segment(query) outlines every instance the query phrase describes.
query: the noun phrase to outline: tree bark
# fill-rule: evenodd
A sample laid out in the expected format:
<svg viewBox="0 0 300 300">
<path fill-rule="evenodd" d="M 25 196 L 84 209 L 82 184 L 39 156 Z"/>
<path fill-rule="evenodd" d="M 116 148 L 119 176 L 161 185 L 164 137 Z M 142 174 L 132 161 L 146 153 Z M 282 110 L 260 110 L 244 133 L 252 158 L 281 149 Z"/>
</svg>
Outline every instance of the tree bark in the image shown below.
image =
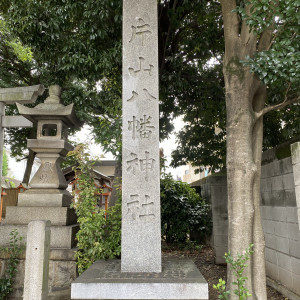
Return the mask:
<svg viewBox="0 0 300 300">
<path fill-rule="evenodd" d="M 239 62 L 248 56 L 252 57 L 257 50 L 258 41 L 256 36 L 250 31 L 245 22 L 240 23 L 236 13 L 231 11 L 236 8 L 236 0 L 221 0 L 225 38 L 225 51 L 223 71 L 225 81 L 227 121 L 227 163 L 228 199 L 228 248 L 232 256 L 243 253 L 250 244 L 254 244 L 254 253 L 248 262 L 244 274 L 247 278 L 246 287 L 252 295 L 251 299 L 267 300 L 266 287 L 264 252 L 265 245 L 260 213 L 260 183 L 263 125 L 262 117 L 258 118 L 256 114 L 264 108 L 266 96 L 266 88 L 260 84 L 259 80 Z M 232 283 L 236 280 L 229 266 L 227 289 L 233 291 L 238 287 Z M 264 43 L 268 45 L 267 40 L 272 35 L 264 35 Z M 237 295 L 231 295 L 230 299 L 238 299 Z"/>
<path fill-rule="evenodd" d="M 26 167 L 23 178 L 22 182 L 28 185 L 29 183 L 30 177 L 32 170 L 34 159 L 35 159 L 36 153 L 29 149 L 29 154 L 27 160 Z"/>
</svg>

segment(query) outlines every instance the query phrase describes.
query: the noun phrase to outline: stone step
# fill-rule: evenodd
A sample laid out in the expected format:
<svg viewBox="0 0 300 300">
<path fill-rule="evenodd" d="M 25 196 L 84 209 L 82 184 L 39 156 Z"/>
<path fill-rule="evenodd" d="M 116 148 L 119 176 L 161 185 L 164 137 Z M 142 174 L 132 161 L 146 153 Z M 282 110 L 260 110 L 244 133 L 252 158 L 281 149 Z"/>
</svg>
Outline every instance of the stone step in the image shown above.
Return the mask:
<svg viewBox="0 0 300 300">
<path fill-rule="evenodd" d="M 35 207 L 39 206 L 42 207 L 69 207 L 72 201 L 72 196 L 68 191 L 62 190 L 47 190 L 49 189 L 42 190 L 30 189 L 25 192 L 18 195 L 18 206 Z"/>
<path fill-rule="evenodd" d="M 52 225 L 57 226 L 69 225 L 76 224 L 76 217 L 75 210 L 67 207 L 21 207 L 9 206 L 6 210 L 6 224 L 27 225 L 30 221 L 37 220 L 50 220 Z"/>
<path fill-rule="evenodd" d="M 162 263 L 162 273 L 137 273 L 121 272 L 121 260 L 101 260 L 97 261 L 76 279 L 71 286 L 71 299 L 140 299 L 149 299 L 153 300 L 164 299 L 183 299 L 204 300 L 208 299 L 208 284 L 192 260 L 188 259 L 170 258 L 165 258 Z"/>
<path fill-rule="evenodd" d="M 51 226 L 50 231 L 51 229 L 50 248 L 65 248 L 70 249 L 76 246 L 75 236 L 79 229 L 79 224 L 67 226 Z M 26 242 L 27 230 L 28 225 L 14 225 L 6 224 L 0 227 L 0 246 L 4 246 L 9 244 L 10 240 L 10 232 L 15 229 L 16 229 L 19 235 L 23 237 L 23 241 Z"/>
</svg>

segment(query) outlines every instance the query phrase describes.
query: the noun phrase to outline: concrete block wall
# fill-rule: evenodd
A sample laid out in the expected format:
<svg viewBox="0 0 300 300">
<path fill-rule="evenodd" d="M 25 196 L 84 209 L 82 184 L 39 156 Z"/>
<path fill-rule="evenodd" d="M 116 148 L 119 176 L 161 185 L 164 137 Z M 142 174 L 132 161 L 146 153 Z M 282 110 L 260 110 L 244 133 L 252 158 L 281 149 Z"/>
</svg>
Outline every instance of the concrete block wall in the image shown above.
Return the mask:
<svg viewBox="0 0 300 300">
<path fill-rule="evenodd" d="M 300 295 L 300 237 L 294 179 L 294 176 L 291 157 L 280 160 L 275 160 L 262 166 L 261 189 L 262 202 L 261 205 L 261 213 L 266 245 L 265 255 L 266 259 L 266 270 L 267 276 L 274 280 L 279 282 L 293 292 Z"/>
<path fill-rule="evenodd" d="M 292 153 L 293 160 L 289 157 L 279 160 L 267 153 L 267 159 L 263 160 L 261 182 L 261 208 L 262 222 L 265 235 L 266 247 L 266 268 L 267 276 L 285 286 L 287 290 L 300 296 L 300 229 L 299 231 L 300 206 L 300 143 L 296 143 L 299 145 Z M 227 196 L 226 175 L 222 176 L 210 176 L 200 181 L 201 191 L 202 196 L 210 200 L 212 204 L 213 222 L 213 236 L 215 255 L 215 262 L 218 264 L 226 263 L 223 257 L 227 249 L 227 229 L 228 225 L 227 210 Z"/>
<path fill-rule="evenodd" d="M 212 207 L 213 228 L 212 237 L 213 246 L 215 251 L 215 263 L 220 264 L 225 264 L 224 254 L 227 252 L 228 241 L 227 243 L 228 235 L 228 225 L 227 202 L 227 180 L 226 175 L 217 175 L 203 178 L 200 182 L 201 188 L 201 196 L 206 199 L 210 200 Z"/>
</svg>

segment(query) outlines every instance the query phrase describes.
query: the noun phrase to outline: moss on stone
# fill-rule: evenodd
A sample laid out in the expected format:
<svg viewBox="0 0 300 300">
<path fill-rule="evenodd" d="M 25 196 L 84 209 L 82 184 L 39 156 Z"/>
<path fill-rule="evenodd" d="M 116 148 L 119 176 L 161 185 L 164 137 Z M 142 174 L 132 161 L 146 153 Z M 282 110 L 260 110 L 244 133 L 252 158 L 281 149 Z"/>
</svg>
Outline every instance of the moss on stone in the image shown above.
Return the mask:
<svg viewBox="0 0 300 300">
<path fill-rule="evenodd" d="M 291 152 L 290 145 L 285 145 L 285 146 L 277 148 L 275 154 L 277 159 L 280 160 L 291 156 Z"/>
</svg>

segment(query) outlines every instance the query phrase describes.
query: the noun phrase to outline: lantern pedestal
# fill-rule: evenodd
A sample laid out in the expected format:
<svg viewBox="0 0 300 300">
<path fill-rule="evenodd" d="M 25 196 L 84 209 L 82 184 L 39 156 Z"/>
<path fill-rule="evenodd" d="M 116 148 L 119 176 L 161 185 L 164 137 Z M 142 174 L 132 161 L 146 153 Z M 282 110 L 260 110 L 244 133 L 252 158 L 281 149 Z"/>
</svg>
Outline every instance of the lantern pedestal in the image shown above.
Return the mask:
<svg viewBox="0 0 300 300">
<path fill-rule="evenodd" d="M 64 106 L 60 101 L 60 87 L 56 86 L 49 87 L 50 96 L 42 103 L 33 108 L 29 108 L 22 105 L 18 105 L 19 113 L 29 120 L 37 124 L 37 139 L 31 139 L 27 141 L 28 148 L 37 153 L 37 157 L 41 160 L 41 165 L 29 184 L 30 189 L 23 193 L 19 194 L 18 207 L 8 207 L 5 223 L 5 226 L 0 226 L 0 246 L 4 245 L 9 242 L 10 237 L 10 233 L 13 229 L 17 229 L 19 235 L 23 237 L 23 241 L 26 242 L 28 223 L 33 220 L 50 220 L 51 224 L 49 282 L 49 292 L 55 299 L 59 298 L 52 292 L 66 289 L 70 289 L 71 282 L 76 278 L 76 262 L 74 256 L 75 236 L 79 229 L 74 209 L 70 208 L 72 197 L 70 193 L 66 191 L 67 183 L 61 170 L 60 164 L 70 150 L 74 148 L 66 141 L 68 128 L 74 128 L 80 125 L 74 113 L 73 105 Z M 22 297 L 23 291 L 23 278 L 22 261 L 21 270 L 17 276 L 13 297 Z"/>
</svg>

